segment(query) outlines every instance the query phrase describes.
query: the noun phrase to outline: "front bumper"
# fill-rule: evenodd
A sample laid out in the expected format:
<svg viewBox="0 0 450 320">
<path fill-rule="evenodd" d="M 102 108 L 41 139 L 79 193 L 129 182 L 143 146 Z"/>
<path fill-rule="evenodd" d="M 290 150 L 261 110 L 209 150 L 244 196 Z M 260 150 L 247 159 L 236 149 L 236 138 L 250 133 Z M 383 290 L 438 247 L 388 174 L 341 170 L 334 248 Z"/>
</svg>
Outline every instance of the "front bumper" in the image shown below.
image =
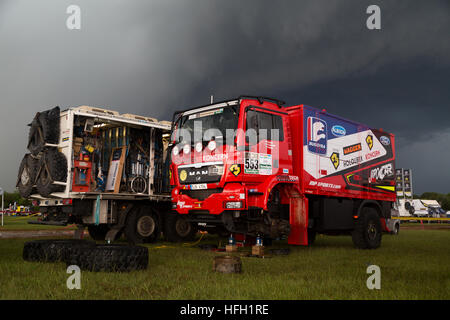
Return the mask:
<svg viewBox="0 0 450 320">
<path fill-rule="evenodd" d="M 205 213 L 217 215 L 228 210 L 247 210 L 247 195 L 246 188 L 239 183 L 230 183 L 221 188 L 216 188 L 216 184 L 207 185 L 209 189 L 201 190 L 192 190 L 186 189 L 187 186 L 175 187 L 172 192 L 172 208 L 180 214 L 186 214 L 200 211 Z M 238 202 L 240 203 L 238 208 Z"/>
</svg>

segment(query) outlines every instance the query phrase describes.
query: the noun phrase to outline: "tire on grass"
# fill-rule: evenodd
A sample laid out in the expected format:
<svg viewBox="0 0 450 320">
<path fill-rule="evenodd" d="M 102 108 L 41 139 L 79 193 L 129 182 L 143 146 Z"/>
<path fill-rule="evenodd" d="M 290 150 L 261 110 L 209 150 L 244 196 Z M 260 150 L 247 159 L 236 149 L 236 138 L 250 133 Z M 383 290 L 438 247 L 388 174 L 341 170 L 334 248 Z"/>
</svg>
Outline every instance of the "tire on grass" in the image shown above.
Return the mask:
<svg viewBox="0 0 450 320">
<path fill-rule="evenodd" d="M 355 228 L 352 233 L 352 239 L 354 244 L 357 248 L 364 249 L 374 249 L 378 248 L 381 244 L 382 232 L 382 228 L 380 218 L 377 212 L 374 208 L 364 207 L 356 223 Z"/>
<path fill-rule="evenodd" d="M 112 244 L 108 245 L 98 245 L 94 247 L 79 247 L 72 250 L 69 257 L 66 262 L 67 266 L 72 265 L 77 265 L 80 269 L 84 270 L 97 272 L 101 271 L 110 272 L 128 272 L 136 270 L 145 270 L 148 266 L 148 250 L 146 247 L 138 246 L 133 246 L 115 245 Z"/>
<path fill-rule="evenodd" d="M 166 215 L 165 219 L 164 230 L 164 235 L 167 241 L 173 242 L 192 241 L 194 240 L 196 235 L 198 231 L 197 227 L 192 223 L 187 220 L 187 217 L 179 214 L 170 212 Z"/>
<path fill-rule="evenodd" d="M 38 165 L 38 160 L 34 158 L 31 154 L 26 154 L 22 160 L 19 169 L 17 187 L 21 196 L 24 198 L 28 198 L 31 194 L 35 192 L 34 186 L 36 178 L 37 171 Z"/>
<path fill-rule="evenodd" d="M 71 239 L 55 239 L 53 240 L 37 240 L 26 242 L 23 249 L 23 259 L 27 261 L 38 262 L 57 262 L 61 261 L 65 263 L 73 250 L 76 248 L 95 247 L 95 242 L 87 240 Z"/>
<path fill-rule="evenodd" d="M 67 178 L 67 160 L 63 153 L 60 152 L 56 149 L 52 148 L 46 150 L 40 159 L 38 167 L 40 168 L 40 172 L 37 181 L 36 186 L 38 191 L 40 195 L 46 198 L 50 196 L 54 192 L 61 192 L 65 190 L 65 186 L 53 184 L 52 181 L 66 182 Z M 47 171 L 45 166 L 49 169 Z"/>
</svg>

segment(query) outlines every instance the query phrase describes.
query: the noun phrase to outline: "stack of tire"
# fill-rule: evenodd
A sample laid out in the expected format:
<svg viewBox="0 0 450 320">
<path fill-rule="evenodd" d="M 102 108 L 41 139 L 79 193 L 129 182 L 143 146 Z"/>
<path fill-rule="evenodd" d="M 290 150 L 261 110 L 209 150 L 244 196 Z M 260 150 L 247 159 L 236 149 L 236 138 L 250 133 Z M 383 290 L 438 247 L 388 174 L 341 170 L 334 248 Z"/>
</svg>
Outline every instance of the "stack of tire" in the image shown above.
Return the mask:
<svg viewBox="0 0 450 320">
<path fill-rule="evenodd" d="M 71 239 L 59 239 L 55 240 L 37 240 L 26 242 L 23 249 L 23 260 L 33 262 L 64 262 L 67 266 L 76 265 L 82 270 L 92 271 L 117 272 L 128 272 L 136 270 L 145 270 L 148 266 L 148 248 L 140 246 L 114 245 L 96 245 L 95 241 Z"/>
<path fill-rule="evenodd" d="M 16 185 L 22 197 L 27 198 L 32 194 L 37 192 L 44 197 L 49 197 L 51 193 L 64 191 L 65 187 L 61 185 L 54 184 L 54 182 L 67 182 L 67 158 L 55 147 L 46 145 L 57 145 L 59 141 L 60 123 L 60 108 L 56 107 L 50 110 L 36 114 L 30 126 L 28 145 L 27 147 L 30 152 L 25 155 L 20 165 L 17 183 Z"/>
</svg>

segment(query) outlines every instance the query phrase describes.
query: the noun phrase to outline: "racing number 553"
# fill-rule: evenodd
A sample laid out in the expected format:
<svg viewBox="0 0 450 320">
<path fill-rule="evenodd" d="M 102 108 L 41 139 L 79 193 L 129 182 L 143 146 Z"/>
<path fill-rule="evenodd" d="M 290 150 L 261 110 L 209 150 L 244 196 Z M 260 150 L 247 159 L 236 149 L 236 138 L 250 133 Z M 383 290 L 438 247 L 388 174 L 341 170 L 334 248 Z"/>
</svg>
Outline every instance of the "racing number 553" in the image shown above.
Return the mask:
<svg viewBox="0 0 450 320">
<path fill-rule="evenodd" d="M 246 160 L 245 158 L 245 169 L 248 169 L 255 170 L 259 168 L 259 164 L 258 159 L 251 159 L 247 158 Z"/>
</svg>

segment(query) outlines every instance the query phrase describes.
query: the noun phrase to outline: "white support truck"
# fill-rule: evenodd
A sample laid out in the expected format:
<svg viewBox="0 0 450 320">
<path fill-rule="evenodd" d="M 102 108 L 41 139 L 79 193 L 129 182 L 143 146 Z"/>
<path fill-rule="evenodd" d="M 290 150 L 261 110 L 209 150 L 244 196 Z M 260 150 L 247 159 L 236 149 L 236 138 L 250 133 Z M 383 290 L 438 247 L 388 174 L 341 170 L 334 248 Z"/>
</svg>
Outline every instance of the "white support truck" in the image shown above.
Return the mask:
<svg viewBox="0 0 450 320">
<path fill-rule="evenodd" d="M 36 114 L 30 126 L 28 146 L 29 153 L 24 156 L 19 169 L 17 188 L 23 197 L 33 199 L 34 205 L 38 205 L 44 218 L 33 223 L 58 225 L 77 224 L 76 238 L 87 227 L 91 237 L 97 240 L 113 241 L 123 233 L 130 243 L 152 242 L 158 239 L 163 229 L 183 240 L 193 237 L 196 231 L 188 224 L 172 219 L 167 219 L 171 210 L 169 178 L 169 161 L 167 151 L 171 126 L 169 121 L 159 121 L 153 118 L 127 114 L 95 107 L 81 106 L 62 110 L 58 107 Z"/>
</svg>

